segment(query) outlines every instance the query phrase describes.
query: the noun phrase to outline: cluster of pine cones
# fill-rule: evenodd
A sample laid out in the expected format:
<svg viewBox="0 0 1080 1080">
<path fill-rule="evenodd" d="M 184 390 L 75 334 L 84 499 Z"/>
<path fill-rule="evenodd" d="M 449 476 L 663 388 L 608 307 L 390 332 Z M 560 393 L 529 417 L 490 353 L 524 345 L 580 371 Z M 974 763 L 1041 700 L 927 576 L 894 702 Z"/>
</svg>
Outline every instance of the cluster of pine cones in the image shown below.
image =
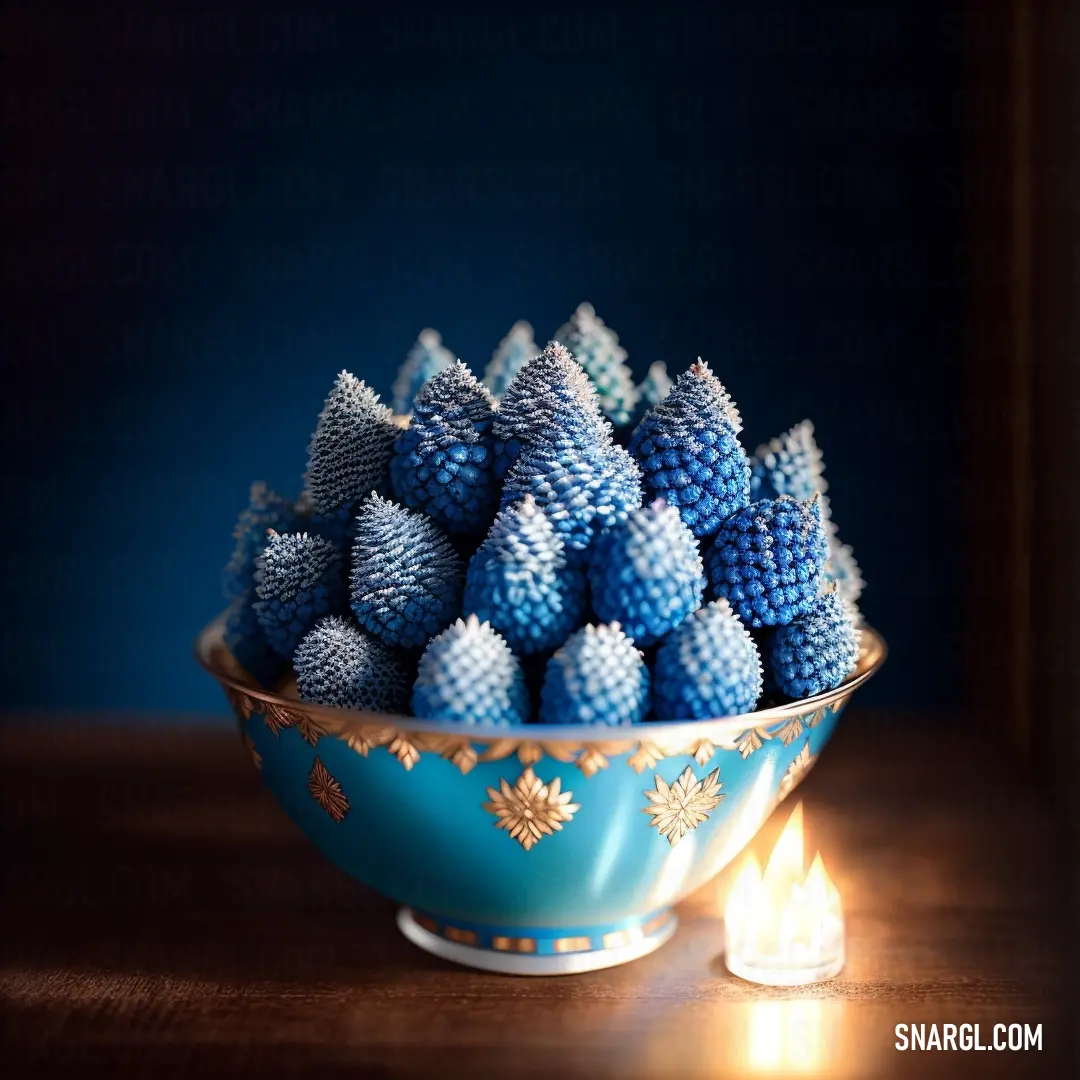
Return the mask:
<svg viewBox="0 0 1080 1080">
<path fill-rule="evenodd" d="M 276 687 L 292 667 L 301 698 L 320 704 L 475 724 L 582 723 L 617 725 L 728 716 L 834 689 L 854 670 L 859 654 L 859 569 L 831 519 L 820 451 L 807 420 L 747 456 L 740 443 L 741 417 L 723 385 L 700 358 L 672 383 L 660 363 L 636 386 L 617 336 L 583 303 L 546 349 L 537 349 L 528 323 L 517 323 L 495 352 L 481 382 L 444 348 L 436 331 L 425 331 L 397 375 L 392 412 L 365 383 L 342 371 L 327 398 L 309 446 L 305 491 L 292 503 L 257 483 L 235 529 L 236 547 L 225 572 L 226 641 L 238 662 L 262 685 Z"/>
</svg>

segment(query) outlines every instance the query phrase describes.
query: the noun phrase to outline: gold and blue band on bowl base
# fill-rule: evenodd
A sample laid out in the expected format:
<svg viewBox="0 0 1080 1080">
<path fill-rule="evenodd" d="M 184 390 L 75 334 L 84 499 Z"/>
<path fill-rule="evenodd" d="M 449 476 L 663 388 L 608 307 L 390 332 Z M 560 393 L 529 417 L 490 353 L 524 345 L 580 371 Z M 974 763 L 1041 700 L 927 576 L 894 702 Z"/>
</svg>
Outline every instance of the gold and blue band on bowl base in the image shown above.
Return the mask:
<svg viewBox="0 0 1080 1080">
<path fill-rule="evenodd" d="M 620 965 L 647 955 L 666 943 L 675 932 L 679 920 L 670 908 L 641 919 L 637 918 L 609 927 L 547 930 L 543 929 L 485 927 L 462 923 L 415 911 L 406 907 L 398 911 L 397 925 L 405 937 L 420 948 L 436 956 L 462 965 L 505 974 L 544 976 L 581 973 Z"/>
</svg>

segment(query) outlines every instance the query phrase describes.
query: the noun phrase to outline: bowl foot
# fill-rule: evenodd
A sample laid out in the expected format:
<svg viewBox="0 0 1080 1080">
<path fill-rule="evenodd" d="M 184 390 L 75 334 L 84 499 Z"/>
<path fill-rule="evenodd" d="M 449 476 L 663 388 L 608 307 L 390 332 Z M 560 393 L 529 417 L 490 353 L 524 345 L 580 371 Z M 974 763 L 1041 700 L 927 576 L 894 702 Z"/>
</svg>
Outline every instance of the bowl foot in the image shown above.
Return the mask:
<svg viewBox="0 0 1080 1080">
<path fill-rule="evenodd" d="M 397 916 L 398 927 L 407 939 L 422 949 L 443 959 L 469 967 L 503 974 L 545 976 L 581 973 L 621 965 L 648 955 L 668 941 L 677 929 L 677 917 L 670 908 L 655 913 L 642 920 L 629 920 L 625 923 L 590 931 L 526 930 L 517 929 L 504 932 L 494 928 L 466 927 L 402 907 Z"/>
</svg>

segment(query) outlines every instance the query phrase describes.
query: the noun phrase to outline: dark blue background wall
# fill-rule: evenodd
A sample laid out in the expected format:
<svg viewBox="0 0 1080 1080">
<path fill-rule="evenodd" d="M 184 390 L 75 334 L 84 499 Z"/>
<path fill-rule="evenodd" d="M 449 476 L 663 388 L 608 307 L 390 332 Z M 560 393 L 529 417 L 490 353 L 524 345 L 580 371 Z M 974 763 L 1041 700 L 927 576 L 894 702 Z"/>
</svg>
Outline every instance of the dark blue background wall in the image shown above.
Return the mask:
<svg viewBox="0 0 1080 1080">
<path fill-rule="evenodd" d="M 15 307 L 4 326 L 3 452 L 5 527 L 3 684 L 5 704 L 93 710 L 219 711 L 221 693 L 190 659 L 193 634 L 220 609 L 219 572 L 231 549 L 230 529 L 253 478 L 295 495 L 313 422 L 335 374 L 344 366 L 385 392 L 418 330 L 432 324 L 464 360 L 480 368 L 514 319 L 529 318 L 542 341 L 585 298 L 619 331 L 639 375 L 658 357 L 679 371 L 700 354 L 712 363 L 742 408 L 748 449 L 807 415 L 815 421 L 827 462 L 834 513 L 869 578 L 864 611 L 889 637 L 895 655 L 864 699 L 897 704 L 949 704 L 957 699 L 963 530 L 959 515 L 961 431 L 953 405 L 959 387 L 961 295 L 955 21 L 946 8 L 922 16 L 900 2 L 865 10 L 787 4 L 725 6 L 711 14 L 389 14 L 377 18 L 325 7 L 249 15 L 86 12 L 55 22 L 44 12 L 16 18 L 4 41 L 15 86 L 4 117 L 16 149 L 4 182 L 10 232 L 4 280 Z"/>
</svg>

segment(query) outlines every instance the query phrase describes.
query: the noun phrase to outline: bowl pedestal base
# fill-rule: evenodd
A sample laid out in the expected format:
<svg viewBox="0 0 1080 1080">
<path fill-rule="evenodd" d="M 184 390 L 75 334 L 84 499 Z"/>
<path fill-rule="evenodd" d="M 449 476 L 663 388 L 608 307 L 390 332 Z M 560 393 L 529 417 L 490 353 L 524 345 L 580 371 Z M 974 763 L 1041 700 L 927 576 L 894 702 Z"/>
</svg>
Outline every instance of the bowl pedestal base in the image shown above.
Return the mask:
<svg viewBox="0 0 1080 1080">
<path fill-rule="evenodd" d="M 397 916 L 398 927 L 407 939 L 420 948 L 442 959 L 477 969 L 512 975 L 548 976 L 581 973 L 621 965 L 648 955 L 668 941 L 677 929 L 677 918 L 673 910 L 667 909 L 621 924 L 599 928 L 564 930 L 544 930 L 504 929 L 454 923 L 406 907 L 400 909 Z"/>
</svg>

